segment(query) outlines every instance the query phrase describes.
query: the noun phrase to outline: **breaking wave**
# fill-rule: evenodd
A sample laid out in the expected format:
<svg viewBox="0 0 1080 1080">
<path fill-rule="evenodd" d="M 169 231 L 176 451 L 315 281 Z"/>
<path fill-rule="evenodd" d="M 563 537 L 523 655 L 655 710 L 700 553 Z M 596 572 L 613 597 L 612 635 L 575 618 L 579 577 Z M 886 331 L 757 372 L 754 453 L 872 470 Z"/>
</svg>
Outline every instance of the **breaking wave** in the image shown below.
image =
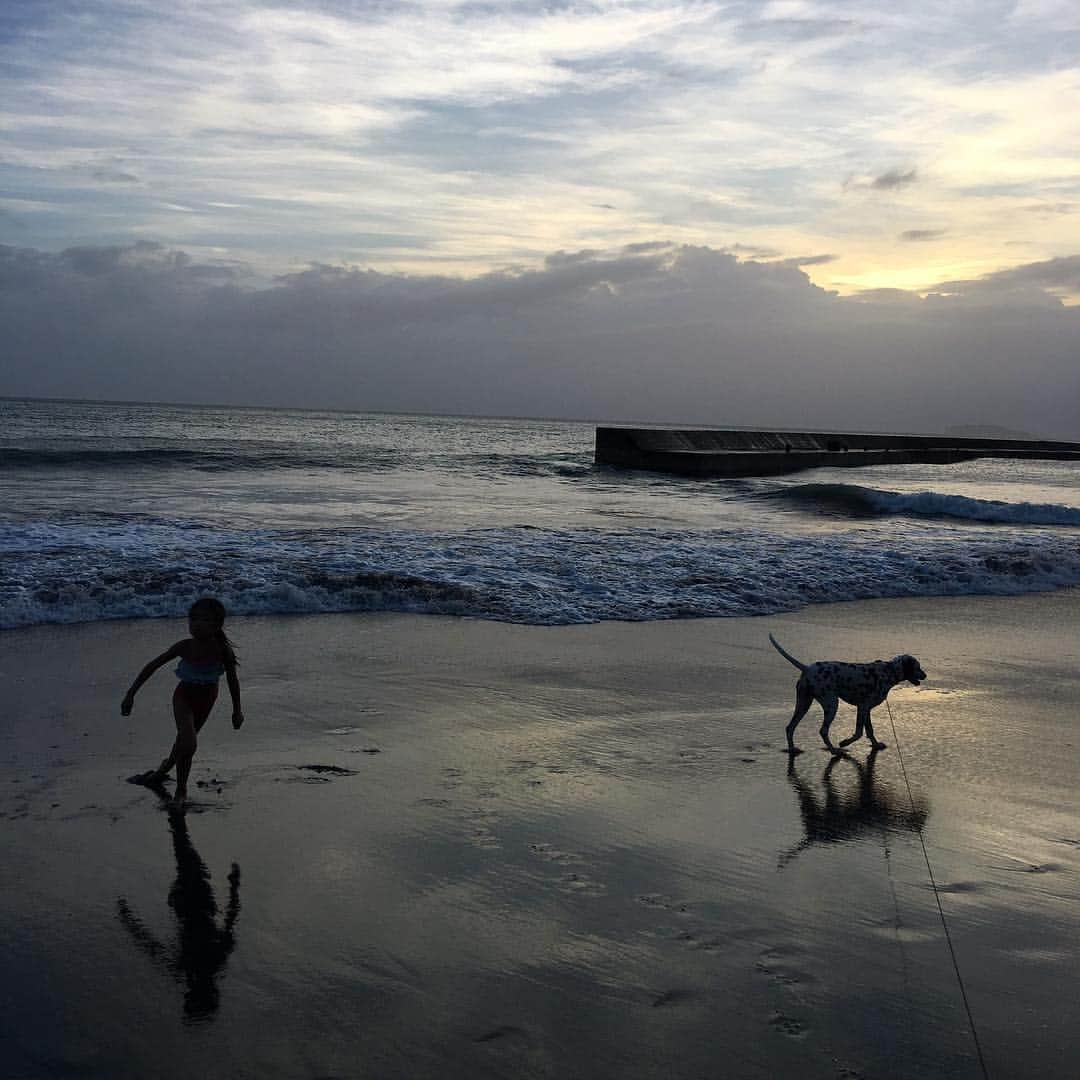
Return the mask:
<svg viewBox="0 0 1080 1080">
<path fill-rule="evenodd" d="M 769 494 L 766 498 L 818 509 L 826 513 L 856 517 L 908 516 L 930 518 L 948 518 L 991 524 L 1050 526 L 1080 526 L 1080 509 L 1059 504 L 1016 503 L 932 492 L 904 493 L 846 484 L 804 484 Z"/>
<path fill-rule="evenodd" d="M 341 531 L 222 531 L 194 525 L 130 522 L 30 524 L 6 528 L 0 540 L 0 627 L 183 614 L 194 598 L 210 591 L 238 614 L 359 611 L 420 612 L 549 625 L 605 621 L 737 616 L 789 611 L 812 604 L 871 598 L 1026 593 L 1080 585 L 1080 539 L 1049 533 L 1016 536 L 943 533 L 882 540 L 858 529 L 813 536 L 721 531 L 486 529 L 457 533 L 391 532 L 361 529 Z"/>
</svg>

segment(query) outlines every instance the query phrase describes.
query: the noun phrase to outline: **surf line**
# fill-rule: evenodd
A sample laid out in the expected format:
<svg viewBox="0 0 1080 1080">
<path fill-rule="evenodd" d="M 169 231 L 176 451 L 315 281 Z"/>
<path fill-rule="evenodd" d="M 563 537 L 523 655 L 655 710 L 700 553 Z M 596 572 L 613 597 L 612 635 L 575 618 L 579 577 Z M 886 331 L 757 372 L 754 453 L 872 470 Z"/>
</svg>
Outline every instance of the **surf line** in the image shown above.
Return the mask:
<svg viewBox="0 0 1080 1080">
<path fill-rule="evenodd" d="M 923 828 L 921 823 L 916 830 L 921 846 L 944 932 L 976 1050 L 981 1071 L 985 1080 L 990 1080 L 989 1072 L 986 1064 L 969 1001 L 943 908 L 939 891 L 929 858 L 923 834 Z M 892 728 L 893 736 L 913 815 L 915 814 L 915 806 L 910 783 L 906 769 L 891 708 L 886 697 L 886 703 Z"/>
</svg>

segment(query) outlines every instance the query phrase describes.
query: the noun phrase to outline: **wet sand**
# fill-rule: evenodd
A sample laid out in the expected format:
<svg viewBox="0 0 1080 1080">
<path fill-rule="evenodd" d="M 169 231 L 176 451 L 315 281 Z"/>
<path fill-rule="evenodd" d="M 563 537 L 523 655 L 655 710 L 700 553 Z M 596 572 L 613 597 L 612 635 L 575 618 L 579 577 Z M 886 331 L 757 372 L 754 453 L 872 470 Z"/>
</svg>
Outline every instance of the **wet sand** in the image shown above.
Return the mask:
<svg viewBox="0 0 1080 1080">
<path fill-rule="evenodd" d="M 982 1077 L 973 1024 L 990 1077 L 1075 1077 L 1080 1048 L 1073 995 L 1080 937 L 1080 664 L 1080 593 L 1015 598 L 872 602 L 819 607 L 786 617 L 540 628 L 416 616 L 345 616 L 235 619 L 248 723 L 234 734 L 224 698 L 205 729 L 192 773 L 194 805 L 177 816 L 155 792 L 123 781 L 161 759 L 171 740 L 171 674 L 162 670 L 140 693 L 131 718 L 119 716 L 119 698 L 143 662 L 184 632 L 181 622 L 130 622 L 4 632 L 0 662 L 6 702 L 0 732 L 0 818 L 6 854 L 0 916 L 2 1069 L 11 1077 Z M 871 757 L 865 741 L 835 761 L 820 746 L 816 706 L 797 733 L 805 752 L 790 765 L 782 747 L 797 673 L 767 645 L 768 630 L 799 658 L 862 659 L 916 652 L 930 681 L 890 697 L 910 794 L 885 707 L 874 718 L 887 749 Z M 929 855 L 967 1003 L 929 879 L 920 836 Z M 834 736 L 850 732 L 854 711 L 842 705 Z"/>
</svg>

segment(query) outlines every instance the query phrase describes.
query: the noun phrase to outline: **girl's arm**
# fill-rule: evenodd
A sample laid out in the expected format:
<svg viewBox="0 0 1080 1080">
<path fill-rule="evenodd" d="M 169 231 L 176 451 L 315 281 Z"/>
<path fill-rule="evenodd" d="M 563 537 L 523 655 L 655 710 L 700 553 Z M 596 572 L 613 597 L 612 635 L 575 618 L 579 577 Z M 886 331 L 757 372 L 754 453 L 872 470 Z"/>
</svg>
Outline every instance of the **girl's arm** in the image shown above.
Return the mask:
<svg viewBox="0 0 1080 1080">
<path fill-rule="evenodd" d="M 165 652 L 147 663 L 139 673 L 126 694 L 121 705 L 121 713 L 125 716 L 130 715 L 134 702 L 134 697 L 139 688 L 162 666 L 171 660 L 182 655 L 183 642 L 178 642 Z"/>
<path fill-rule="evenodd" d="M 240 698 L 240 689 L 235 664 L 228 664 L 226 668 L 226 678 L 233 705 L 232 723 L 235 730 L 239 729 L 244 721 Z"/>
</svg>

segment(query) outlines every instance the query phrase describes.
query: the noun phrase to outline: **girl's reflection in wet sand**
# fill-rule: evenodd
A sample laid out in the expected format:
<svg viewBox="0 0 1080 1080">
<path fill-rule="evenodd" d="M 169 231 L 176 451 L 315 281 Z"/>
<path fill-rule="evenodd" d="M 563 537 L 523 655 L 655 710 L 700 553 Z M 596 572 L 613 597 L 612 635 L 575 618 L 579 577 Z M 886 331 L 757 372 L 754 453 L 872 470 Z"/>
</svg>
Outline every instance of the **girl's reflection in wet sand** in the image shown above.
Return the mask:
<svg viewBox="0 0 1080 1080">
<path fill-rule="evenodd" d="M 168 820 L 178 874 L 166 899 L 177 920 L 177 941 L 170 947 L 160 942 L 131 909 L 125 898 L 117 898 L 118 917 L 140 949 L 184 986 L 183 1017 L 187 1024 L 211 1018 L 219 1006 L 219 978 L 235 945 L 234 927 L 240 910 L 239 885 L 241 872 L 234 862 L 228 876 L 229 895 L 222 926 L 218 924 L 218 907 L 210 881 L 210 873 L 190 840 L 184 812 L 169 806 Z M 163 789 L 157 794 L 167 800 L 169 795 Z"/>
</svg>

